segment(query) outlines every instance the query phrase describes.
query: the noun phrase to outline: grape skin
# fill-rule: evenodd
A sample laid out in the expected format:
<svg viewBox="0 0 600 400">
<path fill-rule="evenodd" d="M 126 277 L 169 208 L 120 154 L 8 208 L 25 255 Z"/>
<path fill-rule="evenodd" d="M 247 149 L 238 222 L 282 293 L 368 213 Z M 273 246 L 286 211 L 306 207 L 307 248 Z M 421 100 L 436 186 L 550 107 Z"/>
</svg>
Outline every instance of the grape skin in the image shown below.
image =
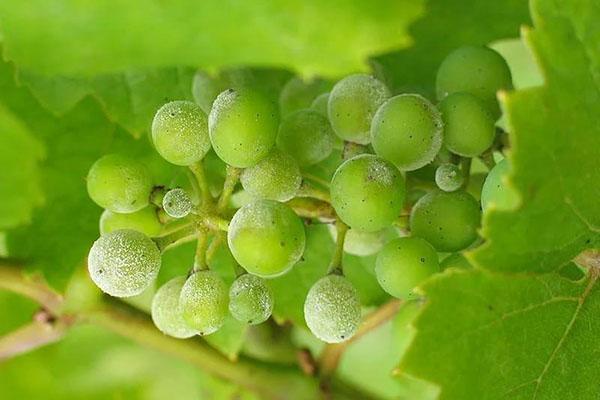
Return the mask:
<svg viewBox="0 0 600 400">
<path fill-rule="evenodd" d="M 313 334 L 322 341 L 329 343 L 338 343 L 350 339 L 356 332 L 360 323 L 361 317 L 360 301 L 356 289 L 345 277 L 337 275 L 328 275 L 317 281 L 310 289 L 304 304 L 304 314 L 307 325 Z"/>
<path fill-rule="evenodd" d="M 172 218 L 183 218 L 187 216 L 191 211 L 193 207 L 192 200 L 188 193 L 184 190 L 180 188 L 176 188 L 167 192 L 164 197 L 162 203 L 164 211 Z"/>
<path fill-rule="evenodd" d="M 319 79 L 305 81 L 297 77 L 292 78 L 285 84 L 280 93 L 279 100 L 280 111 L 282 116 L 286 116 L 298 110 L 309 108 L 314 99 L 321 93 L 331 87 L 328 83 Z"/>
<path fill-rule="evenodd" d="M 472 244 L 477 239 L 477 230 L 480 223 L 481 213 L 478 202 L 468 193 L 461 191 L 451 192 L 433 191 L 419 199 L 412 209 L 410 217 L 410 230 L 413 236 L 420 237 L 424 239 L 432 245 L 439 251 L 448 252 L 453 252 L 461 250 Z"/>
<path fill-rule="evenodd" d="M 390 96 L 390 92 L 383 83 L 372 76 L 364 74 L 355 74 L 342 79 L 334 86 L 330 94 L 328 104 L 328 117 L 335 134 L 345 140 L 361 144 L 367 144 L 370 140 L 370 131 L 371 121 L 377 110 Z"/>
<path fill-rule="evenodd" d="M 275 143 L 279 122 L 277 106 L 267 98 L 257 91 L 249 89 L 242 89 L 238 90 L 228 89 L 220 94 L 214 101 L 208 120 L 210 139 L 216 153 L 226 164 L 241 168 L 250 167 L 266 157 Z"/>
<path fill-rule="evenodd" d="M 390 161 L 401 170 L 411 171 L 421 168 L 432 161 L 441 148 L 443 139 L 442 132 L 443 126 L 441 116 L 436 107 L 422 96 L 413 94 L 406 94 L 393 97 L 386 101 L 377 111 L 373 119 L 371 127 L 371 134 L 372 144 L 376 154 Z"/>
<path fill-rule="evenodd" d="M 510 209 L 516 206 L 518 202 L 518 195 L 509 187 L 504 182 L 510 168 L 510 165 L 507 159 L 503 159 L 491 169 L 484 182 L 481 193 L 481 203 L 484 211 L 490 208 L 505 209 Z"/>
<path fill-rule="evenodd" d="M 392 228 L 388 228 L 373 232 L 367 232 L 356 230 L 351 228 L 347 230 L 344 242 L 344 250 L 346 253 L 358 256 L 367 256 L 375 254 L 381 250 L 388 240 L 396 235 L 394 230 Z M 328 225 L 328 229 L 334 241 L 337 241 L 337 231 L 334 225 Z"/>
<path fill-rule="evenodd" d="M 400 214 L 405 195 L 405 188 L 404 181 L 399 171 L 389 162 L 379 157 L 368 154 L 361 154 L 344 162 L 335 173 L 330 187 L 332 204 L 340 219 L 352 228 L 368 232 L 374 232 L 391 225 Z"/>
<path fill-rule="evenodd" d="M 210 149 L 210 143 L 208 132 L 207 116 L 198 105 L 190 101 L 173 101 L 162 106 L 155 115 L 152 124 L 152 138 L 155 148 L 162 157 L 172 164 L 183 166 L 189 166 L 201 160 Z"/>
<path fill-rule="evenodd" d="M 250 273 L 265 278 L 271 278 L 287 273 L 300 259 L 305 249 L 305 233 L 303 223 L 288 205 L 269 200 L 259 200 L 248 204 L 238 210 L 231 220 L 228 232 L 228 245 L 236 261 Z"/>
<path fill-rule="evenodd" d="M 495 137 L 495 125 L 494 120 L 482 101 L 468 93 L 460 92 L 452 94 L 447 97 L 440 103 L 440 107 L 444 124 L 444 146 L 453 153 L 466 157 L 477 157 L 491 146 Z"/>
<path fill-rule="evenodd" d="M 103 292 L 115 297 L 131 297 L 141 293 L 152 284 L 159 271 L 161 263 L 161 254 L 155 243 L 144 234 L 133 230 L 124 229 L 114 231 L 102 236 L 94 242 L 88 256 L 88 270 L 93 281 Z"/>
<path fill-rule="evenodd" d="M 463 46 L 453 51 L 444 59 L 437 72 L 436 83 L 437 99 L 441 101 L 449 95 L 458 92 L 467 92 L 480 98 L 495 117 L 500 116 L 500 110 L 496 98 L 496 93 L 500 90 L 506 90 L 512 87 L 511 73 L 507 63 L 501 55 L 494 50 L 483 46 Z"/>
<path fill-rule="evenodd" d="M 246 191 L 256 198 L 275 200 L 283 202 L 289 200 L 295 196 L 302 182 L 302 177 L 298 166 L 294 158 L 289 155 L 282 152 L 277 149 L 273 149 L 269 155 L 255 165 L 244 170 L 240 177 L 241 184 Z"/>
<path fill-rule="evenodd" d="M 225 84 L 222 80 L 217 77 L 213 77 L 202 71 L 197 71 L 193 78 L 192 87 L 192 94 L 196 103 L 200 106 L 204 113 L 208 115 L 212 107 L 213 102 L 220 92 L 226 89 Z"/>
<path fill-rule="evenodd" d="M 442 190 L 447 192 L 451 192 L 457 190 L 462 186 L 464 182 L 464 178 L 462 173 L 457 165 L 450 163 L 445 163 L 438 166 L 435 173 L 435 181 L 438 187 Z"/>
<path fill-rule="evenodd" d="M 229 291 L 229 310 L 232 316 L 239 321 L 253 325 L 259 324 L 267 320 L 271 315 L 273 308 L 273 297 L 271 292 L 265 281 L 261 278 L 250 274 L 243 274 L 234 281 Z"/>
<path fill-rule="evenodd" d="M 140 210 L 132 213 L 125 214 L 115 213 L 109 210 L 105 210 L 100 217 L 99 226 L 100 234 L 104 235 L 113 231 L 124 229 L 131 229 L 142 233 L 149 237 L 155 237 L 159 235 L 162 229 L 162 225 L 159 220 L 157 210 L 154 206 L 150 205 Z"/>
<path fill-rule="evenodd" d="M 376 262 L 375 271 L 377 279 L 381 287 L 389 294 L 400 299 L 411 299 L 416 295 L 412 290 L 429 277 L 440 270 L 438 258 L 436 250 L 428 243 L 423 239 L 416 237 L 404 237 L 395 239 L 387 243 L 377 257 Z"/>
<path fill-rule="evenodd" d="M 149 199 L 153 186 L 151 174 L 145 165 L 134 159 L 118 154 L 109 154 L 98 159 L 91 167 L 87 176 L 87 189 L 89 196 L 95 203 L 104 208 L 117 213 L 130 213 L 140 210 L 149 204 Z"/>
<path fill-rule="evenodd" d="M 198 331 L 200 335 L 208 335 L 215 332 L 224 324 L 228 308 L 228 292 L 226 284 L 215 272 L 207 270 L 201 270 L 193 273 L 186 281 L 181 290 L 179 301 L 181 311 L 184 319 L 188 326 L 193 329 Z"/>
<path fill-rule="evenodd" d="M 328 104 L 330 93 L 331 92 L 325 92 L 316 97 L 314 101 L 312 103 L 310 107 L 313 110 L 324 116 L 326 118 L 328 118 Z"/>
<path fill-rule="evenodd" d="M 172 279 L 159 288 L 152 301 L 151 312 L 152 319 L 156 327 L 165 334 L 173 337 L 183 339 L 191 337 L 199 333 L 187 325 L 184 319 L 179 305 L 179 301 L 181 290 L 186 281 L 185 277 L 180 276 Z"/>
<path fill-rule="evenodd" d="M 280 126 L 277 141 L 278 148 L 294 157 L 300 166 L 307 166 L 315 164 L 327 158 L 332 153 L 335 137 L 327 118 L 315 111 L 306 109 L 295 112 L 285 117 Z"/>
</svg>

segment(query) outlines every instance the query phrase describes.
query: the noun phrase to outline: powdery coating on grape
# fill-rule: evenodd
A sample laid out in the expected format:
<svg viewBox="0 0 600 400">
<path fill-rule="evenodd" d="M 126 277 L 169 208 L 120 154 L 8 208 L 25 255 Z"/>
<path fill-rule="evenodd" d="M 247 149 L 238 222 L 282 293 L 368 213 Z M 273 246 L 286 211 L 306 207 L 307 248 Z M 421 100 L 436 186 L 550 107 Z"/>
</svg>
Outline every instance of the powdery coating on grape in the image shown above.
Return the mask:
<svg viewBox="0 0 600 400">
<path fill-rule="evenodd" d="M 371 122 L 377 110 L 390 96 L 390 92 L 384 84 L 372 76 L 364 74 L 355 74 L 344 78 L 335 85 L 330 94 L 328 104 L 328 117 L 334 131 L 341 139 L 361 144 L 367 144 L 370 140 L 370 130 Z"/>
<path fill-rule="evenodd" d="M 149 205 L 149 197 L 153 186 L 151 174 L 144 164 L 134 159 L 118 154 L 108 154 L 97 160 L 90 169 L 87 178 L 87 188 L 90 198 L 100 206 L 111 211 L 121 213 L 129 213 L 137 211 Z"/>
<path fill-rule="evenodd" d="M 100 289 L 111 296 L 120 297 L 128 297 L 137 295 L 144 291 L 155 279 L 159 271 L 161 263 L 161 255 L 155 243 L 144 234 L 133 230 L 125 229 L 111 232 L 101 237 L 95 241 L 88 256 L 88 268 L 91 278 Z"/>
<path fill-rule="evenodd" d="M 390 163 L 380 157 L 367 154 L 362 154 L 345 162 L 338 168 L 333 177 L 330 190 L 331 194 L 332 204 L 338 215 L 351 228 L 368 232 L 374 232 L 391 225 L 400 214 L 405 194 L 405 188 L 404 181 L 399 171 Z"/>
<path fill-rule="evenodd" d="M 125 214 L 115 213 L 109 210 L 105 210 L 100 217 L 99 226 L 100 234 L 104 235 L 113 231 L 124 229 L 131 229 L 142 233 L 149 237 L 154 237 L 159 235 L 162 229 L 162 225 L 159 220 L 157 210 L 154 206 L 150 205 L 140 210 L 132 213 Z"/>
<path fill-rule="evenodd" d="M 452 94 L 445 98 L 440 104 L 440 108 L 444 123 L 444 144 L 447 149 L 456 154 L 466 157 L 475 157 L 481 154 L 492 145 L 495 137 L 495 124 L 493 118 L 483 102 L 478 98 L 472 94 L 460 92 Z"/>
<path fill-rule="evenodd" d="M 344 242 L 344 251 L 349 254 L 360 256 L 367 256 L 375 254 L 380 251 L 388 240 L 394 237 L 394 231 L 391 227 L 374 232 L 365 232 L 350 228 L 347 230 Z M 334 241 L 337 241 L 337 231 L 334 225 L 328 225 L 328 229 Z"/>
<path fill-rule="evenodd" d="M 377 279 L 380 285 L 386 292 L 395 297 L 402 299 L 407 299 L 414 298 L 415 294 L 413 290 L 430 276 L 440 270 L 437 253 L 433 247 L 423 239 L 416 237 L 405 237 L 395 239 L 387 243 L 377 257 L 376 262 L 375 271 Z"/>
<path fill-rule="evenodd" d="M 326 118 L 328 118 L 328 104 L 330 92 L 325 92 L 327 93 L 323 93 L 316 97 L 312 104 L 311 104 L 310 108 L 315 111 L 322 115 Z"/>
<path fill-rule="evenodd" d="M 361 319 L 361 309 L 357 291 L 346 278 L 336 275 L 329 275 L 322 278 L 311 287 L 305 301 L 304 308 L 304 314 L 307 325 L 313 334 L 322 341 L 329 343 L 338 343 L 349 339 L 356 333 Z"/>
<path fill-rule="evenodd" d="M 162 157 L 171 163 L 182 166 L 187 166 L 199 161 L 203 158 L 210 149 L 210 142 L 208 131 L 207 117 L 198 104 L 188 101 L 173 101 L 162 106 L 155 115 L 152 124 L 152 138 L 156 149 Z"/>
<path fill-rule="evenodd" d="M 484 211 L 492 207 L 498 209 L 513 209 L 518 203 L 518 196 L 512 188 L 506 184 L 506 181 L 510 165 L 507 159 L 503 159 L 497 164 L 492 169 L 486 178 L 481 191 L 481 203 Z"/>
<path fill-rule="evenodd" d="M 198 331 L 200 335 L 208 335 L 215 332 L 224 324 L 228 308 L 228 291 L 225 282 L 214 272 L 206 270 L 196 272 L 190 276 L 182 287 L 179 301 L 180 309 L 184 319 L 188 326 Z"/>
<path fill-rule="evenodd" d="M 286 117 L 280 125 L 277 140 L 277 145 L 280 149 L 294 157 L 300 166 L 307 166 L 315 164 L 327 158 L 332 152 L 335 139 L 334 133 L 326 117 L 320 114 L 316 111 L 307 109 L 294 112 Z"/>
<path fill-rule="evenodd" d="M 254 325 L 259 324 L 267 320 L 270 316 L 272 312 L 274 303 L 272 294 L 266 283 L 262 278 L 249 274 L 244 274 L 237 278 L 233 283 L 229 291 L 229 310 L 233 317 L 239 321 Z"/>
<path fill-rule="evenodd" d="M 255 165 L 244 170 L 239 178 L 244 189 L 254 197 L 258 198 L 281 201 L 282 202 L 289 200 L 295 196 L 299 189 L 302 181 L 300 170 L 294 158 L 274 148 L 269 155 Z"/>
<path fill-rule="evenodd" d="M 438 166 L 435 173 L 435 181 L 438 187 L 442 190 L 447 192 L 451 192 L 457 190 L 461 187 L 464 182 L 464 177 L 458 166 L 454 164 L 450 163 L 445 163 Z"/>
<path fill-rule="evenodd" d="M 187 325 L 184 319 L 179 305 L 179 301 L 181 290 L 186 281 L 186 277 L 176 277 L 164 284 L 156 293 L 152 301 L 151 312 L 153 322 L 158 329 L 165 334 L 173 337 L 182 339 L 191 337 L 199 333 Z"/>
<path fill-rule="evenodd" d="M 259 200 L 248 204 L 238 210 L 230 222 L 228 233 L 228 241 L 229 247 L 236 261 L 250 273 L 265 278 L 272 278 L 283 274 L 290 270 L 301 258 L 305 248 L 305 236 L 304 225 L 300 219 L 289 206 L 275 201 L 267 200 Z"/>
<path fill-rule="evenodd" d="M 254 165 L 268 154 L 275 143 L 279 121 L 277 106 L 259 92 L 249 89 L 234 90 L 228 89 L 220 94 L 214 101 L 208 120 L 210 139 L 216 153 L 224 162 L 235 167 L 244 168 Z"/>
<path fill-rule="evenodd" d="M 421 95 L 407 94 L 393 97 L 386 101 L 377 111 L 373 119 L 371 127 L 371 136 L 373 148 L 378 155 L 388 160 L 401 170 L 411 171 L 423 167 L 432 161 L 442 146 L 443 138 L 442 131 L 443 125 L 441 116 L 436 107 Z"/>
<path fill-rule="evenodd" d="M 461 191 L 451 192 L 433 191 L 422 197 L 412 208 L 410 218 L 410 230 L 412 235 L 423 238 L 441 252 L 453 252 L 463 250 L 474 242 L 477 237 L 477 230 L 480 224 L 481 212 L 478 202 L 468 193 Z"/>
<path fill-rule="evenodd" d="M 282 116 L 285 116 L 301 109 L 309 108 L 311 104 L 317 95 L 330 88 L 330 84 L 320 79 L 315 79 L 307 81 L 297 77 L 292 78 L 285 84 L 280 93 L 279 100 L 280 111 Z"/>
<path fill-rule="evenodd" d="M 162 203 L 164 211 L 170 216 L 174 218 L 182 218 L 188 215 L 191 211 L 193 206 L 191 198 L 185 190 L 180 188 L 176 188 L 171 190 L 166 193 L 163 199 Z"/>
</svg>

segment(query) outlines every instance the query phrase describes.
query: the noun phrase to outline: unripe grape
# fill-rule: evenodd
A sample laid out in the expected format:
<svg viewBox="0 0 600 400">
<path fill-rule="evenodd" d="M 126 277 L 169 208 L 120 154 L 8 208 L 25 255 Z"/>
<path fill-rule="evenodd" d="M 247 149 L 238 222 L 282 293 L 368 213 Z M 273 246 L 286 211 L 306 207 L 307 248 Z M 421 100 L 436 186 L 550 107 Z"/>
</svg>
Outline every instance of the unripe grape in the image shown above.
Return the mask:
<svg viewBox="0 0 600 400">
<path fill-rule="evenodd" d="M 449 268 L 468 269 L 474 268 L 473 267 L 463 254 L 459 253 L 453 253 L 445 258 L 440 264 L 441 270 L 445 270 Z"/>
<path fill-rule="evenodd" d="M 450 53 L 443 61 L 438 70 L 436 80 L 437 96 L 438 100 L 442 100 L 450 94 L 458 92 L 468 92 L 478 97 L 485 102 L 486 106 L 495 117 L 500 116 L 500 110 L 496 98 L 496 93 L 500 90 L 512 88 L 512 81 L 510 69 L 502 56 L 492 49 L 482 46 L 463 46 Z"/>
<path fill-rule="evenodd" d="M 435 181 L 438 187 L 442 190 L 447 192 L 451 192 L 459 189 L 463 185 L 464 181 L 464 177 L 458 166 L 454 164 L 450 163 L 445 163 L 438 166 L 435 173 Z"/>
<path fill-rule="evenodd" d="M 508 187 L 504 181 L 508 173 L 510 167 L 507 159 L 503 159 L 491 170 L 485 180 L 481 193 L 481 203 L 484 210 L 493 207 L 500 209 L 510 209 L 516 206 L 518 202 L 518 196 L 512 188 Z"/>
<path fill-rule="evenodd" d="M 284 153 L 277 149 L 273 149 L 267 156 L 256 164 L 244 170 L 239 178 L 244 189 L 254 197 L 258 198 L 281 201 L 283 202 L 289 200 L 295 196 L 299 189 L 302 181 L 300 170 L 294 158 L 289 155 Z"/>
<path fill-rule="evenodd" d="M 474 157 L 478 156 L 490 147 L 494 141 L 495 133 L 495 125 L 494 120 L 482 101 L 473 95 L 465 92 L 460 92 L 449 95 L 440 104 L 440 108 L 444 124 L 444 144 L 447 149 L 456 154 L 466 157 Z"/>
<path fill-rule="evenodd" d="M 330 188 L 332 204 L 338 215 L 343 221 L 352 228 L 368 232 L 374 232 L 391 225 L 400 214 L 405 194 L 405 188 L 404 181 L 400 173 L 391 163 L 377 156 L 366 154 L 361 154 L 343 163 L 334 174 Z"/>
<path fill-rule="evenodd" d="M 361 144 L 367 144 L 370 140 L 370 130 L 371 122 L 377 110 L 390 96 L 390 92 L 383 83 L 370 75 L 362 74 L 355 74 L 347 77 L 338 82 L 333 88 L 330 94 L 328 104 L 328 117 L 334 131 L 339 137 L 345 140 Z"/>
<path fill-rule="evenodd" d="M 87 178 L 87 188 L 89 196 L 95 203 L 104 208 L 117 213 L 131 213 L 146 207 L 149 203 L 149 199 L 153 186 L 151 174 L 144 164 L 131 158 L 117 154 L 110 154 L 104 156 L 95 162 L 90 169 Z"/>
<path fill-rule="evenodd" d="M 337 343 L 350 339 L 357 331 L 361 318 L 361 309 L 358 294 L 353 285 L 343 276 L 335 275 L 328 275 L 317 281 L 310 289 L 304 304 L 304 314 L 307 325 L 313 334 L 322 341 L 329 343 Z"/>
<path fill-rule="evenodd" d="M 219 77 L 213 77 L 202 71 L 197 71 L 193 78 L 192 87 L 192 95 L 205 114 L 209 115 L 213 102 L 220 92 L 226 89 L 225 84 Z"/>
<path fill-rule="evenodd" d="M 238 90 L 228 89 L 220 94 L 215 100 L 209 116 L 209 125 L 210 139 L 217 155 L 226 163 L 233 166 L 243 168 L 254 165 L 268 154 L 275 143 L 279 121 L 277 106 L 259 92 L 249 89 L 242 89 Z"/>
<path fill-rule="evenodd" d="M 165 195 L 162 202 L 163 208 L 167 215 L 173 218 L 184 218 L 192 211 L 193 205 L 190 195 L 183 189 L 179 188 L 174 188 L 176 189 L 169 190 Z"/>
<path fill-rule="evenodd" d="M 297 77 L 294 77 L 287 82 L 282 89 L 279 98 L 279 103 L 281 115 L 285 116 L 299 110 L 309 108 L 314 99 L 321 93 L 327 90 L 331 86 L 326 82 L 319 79 L 315 79 L 307 81 Z"/>
<path fill-rule="evenodd" d="M 128 297 L 140 294 L 153 282 L 159 271 L 161 263 L 161 254 L 155 243 L 144 234 L 133 230 L 125 229 L 111 232 L 102 236 L 94 242 L 88 256 L 88 268 L 91 278 L 100 289 L 111 296 L 120 297 Z"/>
<path fill-rule="evenodd" d="M 265 278 L 275 277 L 283 274 L 293 267 L 300 259 L 304 251 L 305 245 L 305 236 L 304 225 L 300 219 L 289 206 L 275 201 L 265 200 L 259 200 L 246 205 L 238 210 L 231 221 L 228 232 L 228 242 L 231 252 L 238 263 L 250 273 Z"/>
<path fill-rule="evenodd" d="M 150 205 L 140 210 L 132 213 L 126 214 L 115 213 L 109 210 L 105 210 L 100 217 L 99 226 L 100 234 L 104 235 L 113 231 L 124 229 L 131 229 L 142 233 L 149 237 L 154 237 L 159 235 L 162 229 L 162 225 L 159 220 L 157 210 L 154 206 Z"/>
<path fill-rule="evenodd" d="M 203 159 L 206 154 L 210 149 L 210 143 L 208 132 L 207 116 L 198 105 L 190 101 L 174 101 L 164 105 L 157 111 L 152 123 L 152 138 L 156 149 L 161 156 L 172 164 L 183 166 L 188 166 Z"/>
<path fill-rule="evenodd" d="M 327 158 L 332 152 L 335 139 L 334 134 L 326 117 L 313 110 L 308 109 L 295 112 L 284 118 L 280 126 L 277 141 L 277 145 L 280 149 L 294 157 L 300 166 L 306 166 L 315 164 Z"/>
<path fill-rule="evenodd" d="M 182 288 L 186 281 L 185 277 L 180 276 L 172 279 L 163 285 L 156 293 L 152 301 L 151 312 L 153 322 L 158 329 L 165 334 L 173 337 L 182 339 L 191 337 L 199 333 L 187 325 L 183 317 L 179 304 L 180 295 Z"/>
<path fill-rule="evenodd" d="M 435 106 L 422 96 L 413 94 L 406 94 L 393 97 L 385 102 L 377 111 L 372 121 L 371 130 L 372 143 L 376 154 L 390 161 L 401 170 L 415 170 L 424 166 L 432 161 L 442 146 L 442 119 Z"/>
<path fill-rule="evenodd" d="M 355 229 L 349 228 L 346 233 L 344 244 L 344 251 L 349 254 L 360 256 L 367 256 L 375 254 L 381 250 L 388 240 L 394 237 L 395 235 L 393 228 L 388 228 L 373 232 L 368 232 L 360 231 Z M 328 225 L 328 229 L 335 242 L 337 239 L 337 231 L 334 225 Z"/>
<path fill-rule="evenodd" d="M 224 324 L 228 308 L 228 292 L 226 284 L 215 272 L 207 270 L 202 270 L 194 273 L 187 279 L 181 290 L 179 301 L 179 305 L 184 319 L 189 327 L 199 332 L 200 335 L 208 335 L 215 332 Z"/>
<path fill-rule="evenodd" d="M 328 118 L 328 104 L 330 92 L 326 92 L 321 94 L 315 98 L 310 107 L 313 110 L 324 116 L 326 118 Z"/>
<path fill-rule="evenodd" d="M 480 223 L 481 213 L 478 202 L 468 193 L 459 191 L 449 193 L 438 191 L 434 191 L 422 197 L 412 208 L 410 218 L 410 230 L 412 235 L 424 239 L 435 247 L 438 251 L 451 252 L 462 250 L 472 244 L 477 237 L 477 230 Z"/>
<path fill-rule="evenodd" d="M 271 315 L 273 308 L 273 297 L 271 292 L 265 281 L 261 278 L 250 274 L 243 274 L 234 281 L 229 291 L 229 310 L 233 317 L 239 321 L 254 325 L 259 324 L 267 320 Z"/>
<path fill-rule="evenodd" d="M 415 295 L 413 289 L 420 284 L 430 276 L 440 270 L 438 258 L 436 250 L 426 241 L 417 237 L 401 237 L 393 240 L 387 243 L 377 257 L 376 262 L 375 271 L 377 279 L 382 288 L 388 293 L 393 296 L 402 299 L 410 299 Z"/>
</svg>

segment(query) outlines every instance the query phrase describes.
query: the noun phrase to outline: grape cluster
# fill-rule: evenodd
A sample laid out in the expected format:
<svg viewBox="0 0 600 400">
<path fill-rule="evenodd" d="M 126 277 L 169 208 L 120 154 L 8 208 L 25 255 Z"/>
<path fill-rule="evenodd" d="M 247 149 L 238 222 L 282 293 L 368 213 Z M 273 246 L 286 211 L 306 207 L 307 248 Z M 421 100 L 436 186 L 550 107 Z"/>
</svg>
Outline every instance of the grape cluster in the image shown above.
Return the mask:
<svg viewBox="0 0 600 400">
<path fill-rule="evenodd" d="M 229 316 L 249 325 L 260 324 L 270 318 L 276 302 L 268 281 L 287 273 L 302 259 L 307 241 L 305 223 L 327 223 L 335 245 L 327 273 L 307 291 L 304 306 L 305 323 L 316 337 L 332 344 L 350 339 L 361 326 L 361 302 L 356 288 L 344 275 L 344 253 L 375 258 L 374 276 L 381 286 L 392 297 L 409 300 L 423 296 L 420 286 L 433 275 L 449 269 L 473 268 L 462 252 L 481 243 L 478 234 L 482 209 L 514 207 L 519 201 L 506 180 L 511 165 L 502 155 L 507 146 L 506 133 L 495 126 L 501 111 L 496 99 L 497 91 L 511 89 L 511 73 L 500 54 L 486 47 L 464 46 L 450 53 L 440 66 L 436 78 L 437 97 L 433 99 L 417 93 L 394 93 L 378 78 L 365 74 L 350 75 L 337 82 L 292 78 L 278 93 L 273 85 L 264 84 L 249 70 L 225 71 L 215 77 L 198 71 L 191 89 L 195 101 L 180 100 L 167 103 L 157 111 L 151 126 L 151 141 L 158 154 L 168 162 L 187 169 L 190 182 L 182 187 L 155 180 L 145 162 L 120 154 L 107 154 L 90 167 L 86 186 L 91 199 L 105 209 L 100 219 L 100 238 L 93 244 L 88 257 L 89 274 L 97 286 L 111 296 L 134 297 L 154 285 L 161 269 L 161 253 L 188 240 L 197 240 L 196 254 L 187 275 L 174 277 L 156 290 L 151 307 L 153 321 L 161 332 L 180 339 L 217 332 Z M 226 246 L 236 262 L 234 282 L 228 282 L 211 266 L 217 246 Z M 205 160 L 210 153 L 227 172 L 221 191 L 213 186 Z M 485 182 L 474 177 L 490 170 Z"/>
</svg>

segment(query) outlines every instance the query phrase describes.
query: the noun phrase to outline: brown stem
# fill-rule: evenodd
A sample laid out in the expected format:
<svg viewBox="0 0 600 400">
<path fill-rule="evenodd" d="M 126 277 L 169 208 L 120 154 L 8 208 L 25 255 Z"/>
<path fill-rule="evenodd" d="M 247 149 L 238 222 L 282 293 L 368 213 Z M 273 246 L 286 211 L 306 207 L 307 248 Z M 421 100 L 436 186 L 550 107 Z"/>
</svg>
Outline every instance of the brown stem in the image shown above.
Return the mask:
<svg viewBox="0 0 600 400">
<path fill-rule="evenodd" d="M 301 217 L 306 218 L 318 218 L 333 222 L 336 217 L 334 209 L 329 203 L 315 199 L 309 198 L 294 198 L 286 203 Z"/>
</svg>

